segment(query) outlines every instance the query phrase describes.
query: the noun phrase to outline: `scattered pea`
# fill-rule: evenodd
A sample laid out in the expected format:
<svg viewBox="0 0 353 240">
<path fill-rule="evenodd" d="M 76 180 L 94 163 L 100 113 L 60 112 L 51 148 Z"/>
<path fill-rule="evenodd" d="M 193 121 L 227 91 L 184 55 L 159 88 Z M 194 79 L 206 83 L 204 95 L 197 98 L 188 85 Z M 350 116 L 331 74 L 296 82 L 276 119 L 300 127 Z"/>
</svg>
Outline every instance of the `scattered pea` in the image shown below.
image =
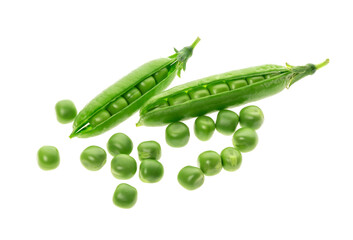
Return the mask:
<svg viewBox="0 0 353 240">
<path fill-rule="evenodd" d="M 85 149 L 84 149 L 82 153 L 81 152 L 80 160 L 83 166 L 87 169 L 92 171 L 96 171 L 100 169 L 105 165 L 107 156 L 105 150 L 100 147 L 96 146 L 90 146 Z"/>
<path fill-rule="evenodd" d="M 107 146 L 108 152 L 113 156 L 117 155 L 118 154 L 130 154 L 132 151 L 133 147 L 133 143 L 129 137 L 123 133 L 117 133 L 113 135 L 112 135 L 108 141 Z"/>
<path fill-rule="evenodd" d="M 140 165 L 139 173 L 139 177 L 141 180 L 142 181 L 146 183 L 155 183 L 161 180 L 163 176 L 164 172 L 164 169 L 162 164 L 158 161 L 154 160 L 150 160 L 146 159 L 147 160 L 142 161 Z"/>
<path fill-rule="evenodd" d="M 39 167 L 43 170 L 52 170 L 58 167 L 60 162 L 60 158 L 59 153 L 56 147 L 52 146 L 44 146 L 40 148 L 37 153 L 37 158 Z"/>
<path fill-rule="evenodd" d="M 238 169 L 241 165 L 242 161 L 242 156 L 240 151 L 232 147 L 228 147 L 224 149 L 223 149 L 220 155 L 221 155 L 222 162 L 223 168 L 227 171 L 234 171 Z"/>
<path fill-rule="evenodd" d="M 239 121 L 241 126 L 244 127 L 248 127 L 253 129 L 256 130 L 260 128 L 264 121 L 264 115 L 262 111 L 259 107 L 255 106 L 247 106 L 242 109 L 239 114 Z"/>
<path fill-rule="evenodd" d="M 202 153 L 201 153 L 198 158 L 198 162 L 199 166 L 203 173 L 207 176 L 212 176 L 218 174 L 222 169 L 222 162 L 221 158 L 219 154 L 213 151 L 206 151 Z"/>
<path fill-rule="evenodd" d="M 248 152 L 254 149 L 256 146 L 258 142 L 258 137 L 256 133 L 253 129 L 246 127 L 244 127 L 239 129 L 234 133 L 232 141 L 235 148 L 242 152 Z"/>
<path fill-rule="evenodd" d="M 148 159 L 159 160 L 161 157 L 161 147 L 159 143 L 155 141 L 145 141 L 141 143 L 137 147 L 139 159 L 142 160 Z"/>
<path fill-rule="evenodd" d="M 71 100 L 62 100 L 58 102 L 57 102 L 55 106 L 56 116 L 58 121 L 63 124 L 69 123 L 73 121 L 77 114 L 77 110 L 74 104 Z"/>
<path fill-rule="evenodd" d="M 188 190 L 194 190 L 202 186 L 204 182 L 204 173 L 200 170 L 202 169 L 192 166 L 186 166 L 179 171 L 178 176 L 178 181 L 181 186 Z"/>
<path fill-rule="evenodd" d="M 130 156 L 126 154 L 118 154 L 112 159 L 111 164 L 111 170 L 112 174 L 115 178 L 124 180 L 129 179 L 134 176 L 137 170 L 137 165 L 135 159 Z"/>
<path fill-rule="evenodd" d="M 229 135 L 233 134 L 237 126 L 239 121 L 239 117 L 238 116 L 235 112 L 228 110 L 220 110 L 217 116 L 216 125 L 216 127 L 217 131 L 225 135 Z"/>
<path fill-rule="evenodd" d="M 172 147 L 176 147 L 176 148 L 185 146 L 188 143 L 190 136 L 189 128 L 184 123 L 180 122 L 175 122 L 170 124 L 169 124 L 167 128 L 166 129 L 165 136 L 167 144 Z"/>
<path fill-rule="evenodd" d="M 132 187 L 132 186 L 125 183 L 122 183 L 118 185 L 114 193 L 113 198 L 113 203 L 118 207 L 127 209 L 132 207 L 136 204 L 137 200 L 137 196 L 138 196 L 136 188 Z"/>
<path fill-rule="evenodd" d="M 197 118 L 196 119 L 194 125 L 194 131 L 195 135 L 198 139 L 202 141 L 206 141 L 210 139 L 212 136 L 215 130 L 215 124 L 212 118 L 211 118 L 207 116 L 201 116 Z"/>
</svg>

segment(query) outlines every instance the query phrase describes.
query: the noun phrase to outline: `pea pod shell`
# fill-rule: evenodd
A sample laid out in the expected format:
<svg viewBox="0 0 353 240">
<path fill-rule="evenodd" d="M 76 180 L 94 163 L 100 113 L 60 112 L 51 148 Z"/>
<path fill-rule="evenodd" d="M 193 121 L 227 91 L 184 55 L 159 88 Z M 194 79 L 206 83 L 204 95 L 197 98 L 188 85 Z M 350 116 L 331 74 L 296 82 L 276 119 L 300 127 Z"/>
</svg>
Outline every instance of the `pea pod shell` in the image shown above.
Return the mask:
<svg viewBox="0 0 353 240">
<path fill-rule="evenodd" d="M 248 68 L 215 75 L 174 87 L 150 99 L 140 110 L 140 120 L 138 125 L 153 126 L 158 126 L 167 124 L 173 122 L 191 118 L 206 114 L 210 112 L 240 105 L 250 102 L 258 100 L 277 93 L 284 89 L 288 83 L 287 75 L 291 72 L 283 66 L 275 65 L 261 65 L 263 66 L 252 67 Z M 157 102 L 167 98 L 176 93 L 190 90 L 199 87 L 206 86 L 212 83 L 226 81 L 261 75 L 270 74 L 273 73 L 282 73 L 276 77 L 229 91 L 197 99 L 193 99 L 184 103 L 166 107 L 153 109 Z"/>
<path fill-rule="evenodd" d="M 116 114 L 112 116 L 102 124 L 98 125 L 89 131 L 78 132 L 88 121 L 92 116 L 106 106 L 113 100 L 120 96 L 143 80 L 159 70 L 174 63 L 177 60 L 169 58 L 160 58 L 146 63 L 133 71 L 103 91 L 86 105 L 80 112 L 75 119 L 73 126 L 73 132 L 77 132 L 74 136 L 83 137 L 88 137 L 95 136 L 114 127 L 126 119 L 139 109 L 141 105 L 154 95 L 166 88 L 175 77 L 176 75 L 176 70 L 175 68 L 170 72 L 166 78 L 149 91 L 144 94 L 138 99 Z"/>
</svg>

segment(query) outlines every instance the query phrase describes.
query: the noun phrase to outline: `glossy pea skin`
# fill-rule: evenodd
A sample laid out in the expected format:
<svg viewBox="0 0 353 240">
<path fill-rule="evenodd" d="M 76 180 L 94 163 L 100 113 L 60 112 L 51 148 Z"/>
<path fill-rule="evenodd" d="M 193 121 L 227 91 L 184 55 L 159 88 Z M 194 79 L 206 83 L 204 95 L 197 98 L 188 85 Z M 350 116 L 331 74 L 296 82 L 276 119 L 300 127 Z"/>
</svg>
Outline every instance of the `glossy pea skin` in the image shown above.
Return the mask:
<svg viewBox="0 0 353 240">
<path fill-rule="evenodd" d="M 167 128 L 166 127 L 165 135 L 166 141 L 169 146 L 178 148 L 187 145 L 188 141 L 189 141 L 190 135 L 189 128 L 184 123 L 180 122 L 175 122 L 170 124 L 169 124 Z"/>
<path fill-rule="evenodd" d="M 212 136 L 215 130 L 215 124 L 212 118 L 211 118 L 207 116 L 201 116 L 197 118 L 196 119 L 194 125 L 194 131 L 195 135 L 198 139 L 202 141 L 206 141 L 210 139 Z"/>
<path fill-rule="evenodd" d="M 180 170 L 177 177 L 179 184 L 188 190 L 194 190 L 202 186 L 204 182 L 204 173 L 200 170 L 202 169 L 192 166 L 186 166 Z"/>
<path fill-rule="evenodd" d="M 198 162 L 199 166 L 203 173 L 207 176 L 212 176 L 218 174 L 222 169 L 222 162 L 221 158 L 219 154 L 213 151 L 206 151 L 202 153 L 201 153 L 198 158 Z"/>
<path fill-rule="evenodd" d="M 51 170 L 55 169 L 59 166 L 60 162 L 60 159 L 59 152 L 56 147 L 52 146 L 44 146 L 40 148 L 37 153 L 37 158 L 39 167 L 43 170 Z"/>
<path fill-rule="evenodd" d="M 74 104 L 71 100 L 62 100 L 58 102 L 57 102 L 55 106 L 56 116 L 58 121 L 63 124 L 69 123 L 73 121 L 77 114 L 77 110 Z"/>
<path fill-rule="evenodd" d="M 139 177 L 141 180 L 142 181 L 146 183 L 154 183 L 159 182 L 162 178 L 164 174 L 164 169 L 162 164 L 158 161 L 154 160 L 150 160 L 146 159 L 147 160 L 142 161 L 140 165 L 139 173 Z"/>
<path fill-rule="evenodd" d="M 242 156 L 240 151 L 232 147 L 228 147 L 224 149 L 223 149 L 220 155 L 222 160 L 222 164 L 223 168 L 227 171 L 236 171 L 241 166 L 242 160 Z"/>
<path fill-rule="evenodd" d="M 216 127 L 217 131 L 224 135 L 229 135 L 233 134 L 237 126 L 239 121 L 239 117 L 238 116 L 235 112 L 228 110 L 220 110 L 217 116 L 216 125 Z"/>
<path fill-rule="evenodd" d="M 118 98 L 107 106 L 107 111 L 112 115 L 113 115 L 123 109 L 128 106 L 128 102 L 122 97 L 120 97 Z"/>
<path fill-rule="evenodd" d="M 153 76 L 157 83 L 158 83 L 164 79 L 168 74 L 168 70 L 167 68 L 163 68 L 153 75 Z"/>
<path fill-rule="evenodd" d="M 134 87 L 128 91 L 123 95 L 127 102 L 130 104 L 138 99 L 142 95 L 140 91 L 135 87 Z"/>
<path fill-rule="evenodd" d="M 141 143 L 137 147 L 139 159 L 142 161 L 143 160 L 149 159 L 158 160 L 161 158 L 161 147 L 159 143 L 155 141 L 145 141 Z"/>
<path fill-rule="evenodd" d="M 118 154 L 112 159 L 111 164 L 111 172 L 114 177 L 118 179 L 124 180 L 129 179 L 134 176 L 137 170 L 137 165 L 135 159 L 130 156 L 126 154 Z"/>
<path fill-rule="evenodd" d="M 80 160 L 83 166 L 87 169 L 91 171 L 95 171 L 99 170 L 105 165 L 107 156 L 105 150 L 100 147 L 96 146 L 90 146 L 83 150 L 83 151 L 80 156 Z"/>
<path fill-rule="evenodd" d="M 113 135 L 112 135 L 108 141 L 107 146 L 108 152 L 113 156 L 117 155 L 118 154 L 130 154 L 132 151 L 133 147 L 133 143 L 129 137 L 123 133 L 117 133 Z"/>
<path fill-rule="evenodd" d="M 138 84 L 137 87 L 140 91 L 143 94 L 150 90 L 151 89 L 156 85 L 156 83 L 155 79 L 151 76 L 152 77 L 149 77 Z"/>
<path fill-rule="evenodd" d="M 89 121 L 90 125 L 93 127 L 97 126 L 98 125 L 106 120 L 110 118 L 111 115 L 110 114 L 107 110 L 101 110 L 101 111 L 94 115 Z"/>
<path fill-rule="evenodd" d="M 259 107 L 255 106 L 247 106 L 242 109 L 239 114 L 239 121 L 241 126 L 244 127 L 248 127 L 253 129 L 256 130 L 260 128 L 264 121 L 264 115 L 262 111 Z"/>
<path fill-rule="evenodd" d="M 258 137 L 256 132 L 252 129 L 247 127 L 244 127 L 239 129 L 234 133 L 232 141 L 235 148 L 242 152 L 248 152 L 254 149 L 256 146 L 258 142 Z"/>
<path fill-rule="evenodd" d="M 121 208 L 127 209 L 131 208 L 136 204 L 138 195 L 136 188 L 135 188 L 130 185 L 125 183 L 122 183 L 118 185 L 114 193 L 113 198 L 113 203 L 117 206 Z"/>
</svg>

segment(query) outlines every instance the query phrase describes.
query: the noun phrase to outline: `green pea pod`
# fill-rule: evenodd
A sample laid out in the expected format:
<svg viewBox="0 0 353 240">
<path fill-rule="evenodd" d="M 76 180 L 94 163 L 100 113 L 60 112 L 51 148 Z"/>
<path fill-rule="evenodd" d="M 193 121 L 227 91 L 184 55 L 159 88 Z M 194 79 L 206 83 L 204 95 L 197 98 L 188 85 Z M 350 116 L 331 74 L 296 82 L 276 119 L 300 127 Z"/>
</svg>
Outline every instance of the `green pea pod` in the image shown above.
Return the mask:
<svg viewBox="0 0 353 240">
<path fill-rule="evenodd" d="M 273 95 L 281 91 L 285 88 L 289 88 L 295 82 L 308 75 L 314 74 L 316 70 L 328 64 L 328 59 L 319 65 L 309 64 L 303 66 L 292 66 L 287 64 L 286 67 L 275 65 L 265 65 L 227 72 L 222 74 L 215 75 L 174 87 L 155 96 L 148 101 L 140 110 L 140 121 L 135 125 L 139 126 L 143 125 L 148 126 L 159 126 L 174 122 L 180 121 L 199 116 L 215 111 L 248 103 Z"/>
<path fill-rule="evenodd" d="M 179 51 L 175 49 L 175 53 L 169 57 L 153 60 L 139 67 L 106 89 L 87 104 L 76 117 L 73 124 L 73 130 L 69 138 L 78 137 L 85 138 L 95 136 L 105 132 L 114 127 L 128 118 L 135 112 L 150 98 L 165 89 L 172 81 L 177 74 L 180 77 L 181 70 L 185 70 L 187 61 L 192 55 L 194 48 L 200 40 L 198 37 L 191 46 L 186 47 Z"/>
</svg>

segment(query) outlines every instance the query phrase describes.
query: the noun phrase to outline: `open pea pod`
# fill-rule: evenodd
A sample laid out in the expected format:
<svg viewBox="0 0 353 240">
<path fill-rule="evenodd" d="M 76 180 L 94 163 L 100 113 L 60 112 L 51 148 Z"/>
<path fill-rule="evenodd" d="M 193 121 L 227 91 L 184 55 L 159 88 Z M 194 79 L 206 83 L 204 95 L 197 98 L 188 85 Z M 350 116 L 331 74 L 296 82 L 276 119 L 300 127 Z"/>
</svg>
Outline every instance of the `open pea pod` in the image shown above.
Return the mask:
<svg viewBox="0 0 353 240">
<path fill-rule="evenodd" d="M 297 81 L 308 75 L 314 74 L 316 70 L 328 64 L 328 59 L 319 65 L 309 64 L 303 66 L 292 66 L 287 64 L 285 67 L 277 65 L 265 65 L 227 72 L 222 74 L 215 75 L 174 87 L 155 96 L 148 101 L 140 110 L 140 121 L 135 125 L 139 126 L 143 125 L 148 126 L 159 126 L 178 121 L 180 121 L 199 116 L 215 111 L 241 105 L 261 99 L 275 94 L 290 86 Z"/>
<path fill-rule="evenodd" d="M 179 51 L 175 50 L 176 53 L 167 58 L 162 58 L 150 61 L 136 69 L 103 91 L 86 105 L 79 113 L 76 117 L 73 124 L 73 130 L 69 138 L 78 137 L 85 138 L 95 136 L 105 132 L 114 127 L 128 118 L 135 112 L 149 99 L 166 88 L 172 81 L 177 74 L 180 77 L 181 70 L 185 70 L 187 61 L 192 55 L 194 48 L 200 40 L 198 37 L 191 46 L 188 46 Z"/>
</svg>

